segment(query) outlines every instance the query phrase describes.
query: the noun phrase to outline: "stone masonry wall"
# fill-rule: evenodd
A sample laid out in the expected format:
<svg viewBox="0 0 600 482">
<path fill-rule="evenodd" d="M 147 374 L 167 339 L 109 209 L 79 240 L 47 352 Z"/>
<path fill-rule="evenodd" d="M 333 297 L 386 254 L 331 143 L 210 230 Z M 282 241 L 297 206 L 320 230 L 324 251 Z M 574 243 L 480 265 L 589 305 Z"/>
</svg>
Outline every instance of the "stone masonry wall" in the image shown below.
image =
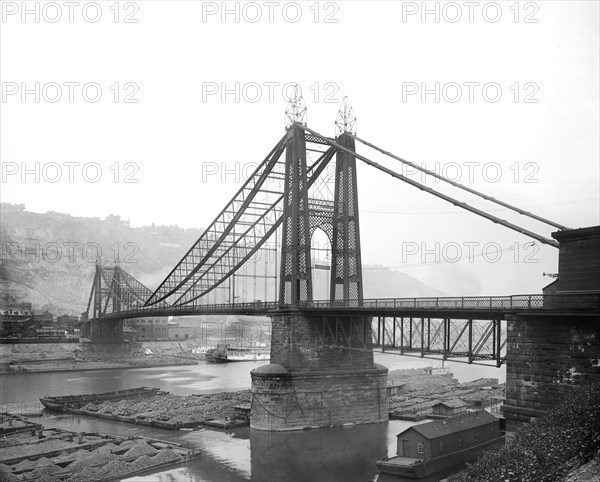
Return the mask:
<svg viewBox="0 0 600 482">
<path fill-rule="evenodd" d="M 507 430 L 512 433 L 521 426 L 529 422 L 557 404 L 572 385 L 600 379 L 600 316 L 547 316 L 514 316 L 508 321 L 507 344 L 507 377 L 506 400 L 503 411 L 507 421 Z"/>
<path fill-rule="evenodd" d="M 318 373 L 312 372 L 303 373 L 295 372 L 287 374 L 262 374 L 252 373 L 252 384 L 253 388 L 251 416 L 251 428 L 275 431 L 327 427 L 377 422 L 388 420 L 387 371 L 386 367 L 376 366 L 371 369 L 358 372 L 349 371 L 345 372 L 335 371 Z"/>
<path fill-rule="evenodd" d="M 315 371 L 339 369 L 341 370 L 373 368 L 374 364 L 372 350 L 347 350 L 323 346 L 321 339 L 322 321 L 317 318 L 308 317 L 299 313 L 272 316 L 271 357 L 271 363 L 281 365 L 290 371 Z M 360 333 L 369 318 L 349 318 L 344 320 L 344 326 L 349 334 L 351 323 L 354 333 Z M 370 342 L 370 326 L 369 324 L 368 336 Z M 357 345 L 359 340 L 354 335 Z"/>
<path fill-rule="evenodd" d="M 290 312 L 284 315 L 272 316 L 271 363 L 251 371 L 252 388 L 251 428 L 274 431 L 292 430 L 388 421 L 387 368 L 374 364 L 370 342 L 366 350 L 353 350 L 329 347 L 323 341 L 324 326 L 321 319 L 303 315 L 298 312 Z M 347 337 L 352 337 L 353 346 L 363 340 L 366 331 L 370 340 L 370 319 L 354 317 L 339 318 Z"/>
<path fill-rule="evenodd" d="M 600 291 L 600 227 L 596 227 L 584 228 L 553 233 L 553 236 L 560 242 L 559 253 L 559 275 L 557 291 Z"/>
</svg>

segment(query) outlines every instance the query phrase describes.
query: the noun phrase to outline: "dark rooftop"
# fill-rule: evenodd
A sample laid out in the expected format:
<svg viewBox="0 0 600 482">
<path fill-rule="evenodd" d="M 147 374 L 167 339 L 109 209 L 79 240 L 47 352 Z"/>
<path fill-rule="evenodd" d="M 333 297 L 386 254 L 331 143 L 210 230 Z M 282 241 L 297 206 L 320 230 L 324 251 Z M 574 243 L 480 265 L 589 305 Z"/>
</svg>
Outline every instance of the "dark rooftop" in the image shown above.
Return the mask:
<svg viewBox="0 0 600 482">
<path fill-rule="evenodd" d="M 499 420 L 495 416 L 484 410 L 468 412 L 462 414 L 450 417 L 444 419 L 416 425 L 410 427 L 397 435 L 398 437 L 410 430 L 416 431 L 428 439 L 432 439 L 485 425 Z"/>
<path fill-rule="evenodd" d="M 451 400 L 446 400 L 438 402 L 439 403 L 434 404 L 434 406 L 441 405 L 443 405 L 449 408 L 458 408 L 466 406 L 468 404 L 463 401 L 459 399 L 449 399 Z"/>
</svg>

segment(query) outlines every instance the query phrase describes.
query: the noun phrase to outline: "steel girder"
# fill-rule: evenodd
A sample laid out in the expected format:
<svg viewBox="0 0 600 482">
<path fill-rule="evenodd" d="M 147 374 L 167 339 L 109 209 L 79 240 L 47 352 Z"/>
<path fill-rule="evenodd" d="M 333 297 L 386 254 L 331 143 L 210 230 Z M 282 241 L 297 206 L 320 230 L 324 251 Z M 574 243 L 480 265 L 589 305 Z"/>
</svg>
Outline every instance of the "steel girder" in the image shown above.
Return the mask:
<svg viewBox="0 0 600 482">
<path fill-rule="evenodd" d="M 319 343 L 323 346 L 334 348 L 368 350 L 372 350 L 373 346 L 371 335 L 371 318 L 362 316 L 324 316 L 313 318 Z"/>
<path fill-rule="evenodd" d="M 258 251 L 282 223 L 285 171 L 285 163 L 279 160 L 286 147 L 287 133 L 273 149 L 204 233 L 146 302 L 147 307 L 167 299 L 174 306 L 197 304 L 199 299 L 218 287 L 231 276 Z M 309 145 L 306 150 L 318 154 L 318 158 L 307 167 L 309 188 L 322 182 L 319 178 L 336 151 L 322 140 L 306 136 Z"/>
<path fill-rule="evenodd" d="M 285 176 L 283 210 L 283 227 L 281 257 L 281 267 L 279 301 L 281 305 L 297 306 L 300 301 L 312 301 L 312 286 L 311 247 L 309 213 L 307 166 L 305 133 L 301 124 L 292 124 L 287 132 Z"/>
<path fill-rule="evenodd" d="M 88 319 L 97 319 L 104 314 L 102 309 L 103 303 L 103 299 L 106 298 L 110 291 L 110 283 L 103 282 L 103 274 L 100 266 L 96 265 L 95 273 L 86 311 L 88 315 Z M 90 314 L 90 309 L 92 310 Z"/>
<path fill-rule="evenodd" d="M 264 216 L 264 200 L 256 198 L 261 189 L 267 199 L 267 205 L 272 206 L 272 198 L 278 195 L 278 186 L 281 182 L 282 171 L 277 168 L 279 158 L 285 147 L 284 136 L 275 146 L 225 207 L 195 243 L 147 301 L 147 305 L 152 305 L 160 301 L 167 300 L 175 304 L 183 304 L 190 301 L 195 296 L 195 291 L 191 291 L 193 287 L 224 253 L 236 245 L 245 230 L 257 222 L 258 213 L 262 211 Z M 263 187 L 268 178 L 270 186 Z"/>
<path fill-rule="evenodd" d="M 270 194 L 277 193 L 278 197 L 269 206 L 267 202 L 262 203 L 264 212 L 259 214 L 258 219 L 253 223 L 229 246 L 221 249 L 222 255 L 217 258 L 214 263 L 206 273 L 196 281 L 191 290 L 186 293 L 184 302 L 177 302 L 177 305 L 189 305 L 209 293 L 223 283 L 246 263 L 266 242 L 275 232 L 283 222 L 282 209 L 283 192 L 276 191 L 272 188 Z M 334 150 L 330 149 L 326 151 L 318 151 L 321 155 L 310 171 L 308 182 L 308 187 L 321 183 L 320 175 L 334 154 Z"/>
<path fill-rule="evenodd" d="M 359 219 L 358 198 L 356 168 L 356 158 L 347 152 L 339 150 L 337 154 L 335 173 L 335 192 L 333 218 L 332 253 L 332 262 L 330 286 L 330 302 L 353 300 L 353 306 L 361 306 L 363 299 L 363 290 Z M 337 142 L 351 151 L 355 150 L 354 138 L 346 134 L 342 134 L 337 138 Z"/>
<path fill-rule="evenodd" d="M 378 317 L 372 332 L 373 347 L 380 348 L 382 352 L 426 358 L 457 359 L 466 359 L 466 363 L 479 363 L 485 361 L 494 361 L 499 368 L 506 359 L 506 323 L 502 320 L 474 320 L 418 318 L 395 318 Z"/>
<path fill-rule="evenodd" d="M 153 292 L 128 273 L 118 266 L 112 267 L 104 267 L 97 265 L 93 284 L 88 303 L 87 311 L 89 319 L 98 319 L 112 313 L 122 313 L 131 310 L 139 310 L 144 308 L 144 303 Z M 157 307 L 165 307 L 164 302 Z M 90 314 L 90 308 L 93 310 Z"/>
<path fill-rule="evenodd" d="M 146 301 L 151 296 L 152 291 L 124 270 L 117 266 L 115 269 L 115 276 L 113 277 L 113 281 L 115 297 L 128 309 L 139 309 L 143 307 Z"/>
</svg>

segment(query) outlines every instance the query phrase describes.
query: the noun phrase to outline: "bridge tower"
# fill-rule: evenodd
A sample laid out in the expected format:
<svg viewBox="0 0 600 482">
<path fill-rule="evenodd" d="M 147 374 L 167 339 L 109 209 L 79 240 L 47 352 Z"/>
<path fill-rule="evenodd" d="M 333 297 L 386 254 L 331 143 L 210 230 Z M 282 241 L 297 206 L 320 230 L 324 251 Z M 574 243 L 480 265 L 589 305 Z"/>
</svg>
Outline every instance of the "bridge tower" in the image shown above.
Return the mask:
<svg viewBox="0 0 600 482">
<path fill-rule="evenodd" d="M 114 294 L 118 292 L 121 281 L 121 270 L 117 264 L 113 269 L 103 268 L 99 259 L 96 265 L 94 279 L 88 303 L 88 307 L 86 311 L 90 320 L 83 328 L 83 334 L 95 342 L 100 343 L 123 343 L 123 321 L 109 321 L 101 319 L 103 315 L 106 315 L 109 307 L 111 311 L 121 311 L 122 307 L 121 298 Z"/>
<path fill-rule="evenodd" d="M 294 96 L 290 101 L 286 115 L 288 125 L 286 144 L 282 243 L 281 256 L 281 268 L 279 301 L 281 305 L 297 306 L 300 301 L 312 301 L 312 275 L 311 271 L 308 190 L 305 132 L 301 126 L 305 125 L 306 108 L 296 86 Z"/>
<path fill-rule="evenodd" d="M 336 160 L 332 247 L 332 258 L 330 296 L 331 301 L 353 300 L 358 304 L 362 303 L 363 297 L 362 272 L 360 249 L 360 240 L 356 162 L 356 158 L 345 151 L 338 151 Z M 337 143 L 353 151 L 355 150 L 355 142 L 352 135 L 356 134 L 356 117 L 345 96 L 336 121 Z"/>
<path fill-rule="evenodd" d="M 312 301 L 309 210 L 306 170 L 305 125 L 306 109 L 297 90 L 286 111 L 287 121 L 286 170 L 284 197 L 282 258 L 279 309 L 277 315 L 272 315 L 271 363 L 251 371 L 252 391 L 251 428 L 272 431 L 281 431 L 388 421 L 387 368 L 375 364 L 372 350 L 347 350 L 324 345 L 321 341 L 325 329 L 351 342 L 370 344 L 371 318 L 362 316 L 337 316 L 326 319 L 309 316 L 301 310 L 302 304 Z M 342 151 L 337 154 L 335 172 L 335 192 L 332 225 L 332 265 L 330 291 L 331 300 L 358 306 L 363 299 L 355 157 Z M 356 120 L 346 98 L 335 125 L 338 130 L 337 142 L 353 151 Z"/>
</svg>

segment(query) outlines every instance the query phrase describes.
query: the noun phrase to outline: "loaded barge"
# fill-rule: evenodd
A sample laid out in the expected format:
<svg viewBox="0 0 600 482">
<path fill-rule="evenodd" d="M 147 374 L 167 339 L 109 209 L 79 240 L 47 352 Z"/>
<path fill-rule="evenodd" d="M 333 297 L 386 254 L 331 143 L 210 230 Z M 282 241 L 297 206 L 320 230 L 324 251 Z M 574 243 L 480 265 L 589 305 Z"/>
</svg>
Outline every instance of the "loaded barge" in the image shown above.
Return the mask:
<svg viewBox="0 0 600 482">
<path fill-rule="evenodd" d="M 136 399 L 146 397 L 150 397 L 158 395 L 165 395 L 169 393 L 156 388 L 146 387 L 140 387 L 131 389 L 94 394 L 74 395 L 60 396 L 52 397 L 48 396 L 40 398 L 40 401 L 45 408 L 55 411 L 65 411 L 65 408 L 80 408 L 89 403 L 99 404 L 105 401 L 109 401 L 129 399 Z"/>
<path fill-rule="evenodd" d="M 462 413 L 462 414 L 431 422 L 415 425 L 405 430 L 397 435 L 397 456 L 377 461 L 377 465 L 381 473 L 416 479 L 422 478 L 454 467 L 458 468 L 467 462 L 474 460 L 482 453 L 487 450 L 501 448 L 504 444 L 504 436 L 501 432 L 499 419 L 485 410 Z"/>
<path fill-rule="evenodd" d="M 94 394 L 60 396 L 56 397 L 44 397 L 39 399 L 42 404 L 48 410 L 79 415 L 84 415 L 116 421 L 157 427 L 172 430 L 177 430 L 183 428 L 198 427 L 199 423 L 194 421 L 174 423 L 162 420 L 152 419 L 147 420 L 129 416 L 124 416 L 83 409 L 88 404 L 100 404 L 106 401 L 112 401 L 129 400 L 136 401 L 142 398 L 147 398 L 159 395 L 168 395 L 170 392 L 163 391 L 157 388 L 141 387 L 132 389 Z"/>
<path fill-rule="evenodd" d="M 62 482 L 69 480 L 108 482 L 159 471 L 200 457 L 200 452 L 186 448 L 177 443 L 138 436 L 126 437 L 90 432 L 74 432 L 56 428 L 44 428 L 38 428 L 8 435 L 0 439 L 0 480 L 11 482 L 30 480 L 50 482 Z"/>
<path fill-rule="evenodd" d="M 204 425 L 220 428 L 232 428 L 249 425 L 250 404 L 232 405 L 232 403 L 246 402 L 237 396 L 222 398 L 223 394 L 205 395 L 191 395 L 187 397 L 179 397 L 155 388 L 141 387 L 140 388 L 95 394 L 61 396 L 63 397 L 45 397 L 40 399 L 43 405 L 49 410 L 121 422 L 155 427 L 172 430 L 190 430 Z M 226 418 L 214 420 L 215 415 Z M 116 404 L 120 400 L 127 403 Z"/>
</svg>

